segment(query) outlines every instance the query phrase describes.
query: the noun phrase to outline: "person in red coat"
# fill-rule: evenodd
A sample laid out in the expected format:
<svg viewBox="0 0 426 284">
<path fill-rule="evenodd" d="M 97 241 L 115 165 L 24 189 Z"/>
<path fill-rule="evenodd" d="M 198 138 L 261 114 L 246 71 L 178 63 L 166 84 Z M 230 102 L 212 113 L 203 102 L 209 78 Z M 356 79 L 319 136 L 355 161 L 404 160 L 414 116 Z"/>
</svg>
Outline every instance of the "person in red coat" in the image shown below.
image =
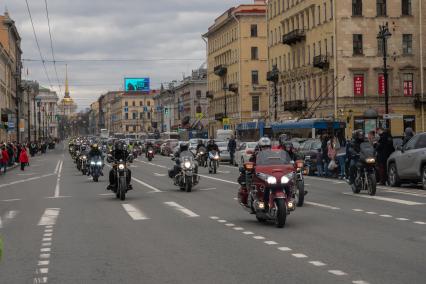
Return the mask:
<svg viewBox="0 0 426 284">
<path fill-rule="evenodd" d="M 7 150 L 6 149 L 5 145 L 3 145 L 2 148 L 2 159 L 0 161 L 0 171 L 3 166 L 4 168 L 4 173 L 6 173 L 7 168 L 9 160 L 9 155 Z"/>
<path fill-rule="evenodd" d="M 26 149 L 25 147 L 22 147 L 19 157 L 19 161 L 21 164 L 21 170 L 24 171 L 25 167 L 29 162 L 29 160 Z"/>
</svg>

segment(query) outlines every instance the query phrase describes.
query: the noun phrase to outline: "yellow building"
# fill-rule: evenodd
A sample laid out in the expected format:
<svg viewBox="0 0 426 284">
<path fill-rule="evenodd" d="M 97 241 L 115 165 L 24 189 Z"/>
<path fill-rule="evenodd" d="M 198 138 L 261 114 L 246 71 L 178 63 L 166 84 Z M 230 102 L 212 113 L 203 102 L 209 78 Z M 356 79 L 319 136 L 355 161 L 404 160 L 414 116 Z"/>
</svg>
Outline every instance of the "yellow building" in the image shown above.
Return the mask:
<svg viewBox="0 0 426 284">
<path fill-rule="evenodd" d="M 383 53 L 382 42 L 377 39 L 380 25 L 388 22 L 391 35 L 388 40 L 387 46 L 389 75 L 389 113 L 391 117 L 391 127 L 393 135 L 401 135 L 404 128 L 409 126 L 419 131 L 424 131 L 425 123 L 422 111 L 425 78 L 424 74 L 426 61 L 422 49 L 425 45 L 426 36 L 422 36 L 426 29 L 426 7 L 420 7 L 419 0 L 401 1 L 334 0 L 315 0 L 293 1 L 270 0 L 267 5 L 269 60 L 269 71 L 275 64 L 280 72 L 280 79 L 278 84 L 280 120 L 315 117 L 320 118 L 334 117 L 348 123 L 348 133 L 359 128 L 371 129 L 373 125 L 367 125 L 363 116 L 365 111 L 371 108 L 379 115 L 377 126 L 383 126 L 385 114 L 385 89 L 383 69 Z"/>
<path fill-rule="evenodd" d="M 269 100 L 268 101 L 266 74 L 267 70 L 267 46 L 266 10 L 265 1 L 254 1 L 254 3 L 231 8 L 219 17 L 203 36 L 207 40 L 208 92 L 211 99 L 208 112 L 209 120 L 209 135 L 214 135 L 215 131 L 224 127 L 224 123 L 228 124 L 230 128 L 235 130 L 237 124 L 244 122 L 262 119 L 267 115 Z"/>
</svg>

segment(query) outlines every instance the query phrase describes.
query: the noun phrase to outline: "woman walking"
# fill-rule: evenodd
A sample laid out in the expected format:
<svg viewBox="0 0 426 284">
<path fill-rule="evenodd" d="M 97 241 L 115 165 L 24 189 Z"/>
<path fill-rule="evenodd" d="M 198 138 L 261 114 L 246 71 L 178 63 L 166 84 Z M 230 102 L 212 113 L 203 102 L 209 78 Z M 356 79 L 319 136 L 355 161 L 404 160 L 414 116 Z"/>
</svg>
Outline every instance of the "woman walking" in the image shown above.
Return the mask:
<svg viewBox="0 0 426 284">
<path fill-rule="evenodd" d="M 24 171 L 25 167 L 29 162 L 29 160 L 26 149 L 25 147 L 22 147 L 19 157 L 19 161 L 21 165 L 21 171 Z"/>
</svg>

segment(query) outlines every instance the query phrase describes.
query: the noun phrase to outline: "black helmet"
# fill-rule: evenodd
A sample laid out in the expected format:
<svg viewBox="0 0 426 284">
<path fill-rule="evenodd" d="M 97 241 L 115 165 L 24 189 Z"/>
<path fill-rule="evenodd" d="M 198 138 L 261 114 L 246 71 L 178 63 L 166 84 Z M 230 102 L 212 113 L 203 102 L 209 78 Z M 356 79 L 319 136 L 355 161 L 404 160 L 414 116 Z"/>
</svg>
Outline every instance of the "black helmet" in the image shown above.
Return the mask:
<svg viewBox="0 0 426 284">
<path fill-rule="evenodd" d="M 202 145 L 203 143 L 203 142 L 200 138 L 198 141 L 198 145 Z"/>
<path fill-rule="evenodd" d="M 356 130 L 355 130 L 352 135 L 353 140 L 357 142 L 361 142 L 364 141 L 364 134 L 362 130 L 360 129 Z"/>
<path fill-rule="evenodd" d="M 115 143 L 115 149 L 118 150 L 123 150 L 123 146 L 122 142 L 118 141 Z"/>
<path fill-rule="evenodd" d="M 287 140 L 288 142 L 288 136 L 287 134 L 283 134 L 279 136 L 279 143 L 282 147 L 284 145 Z"/>
<path fill-rule="evenodd" d="M 208 142 L 209 145 L 214 145 L 215 141 L 214 143 L 214 139 L 210 139 Z"/>
<path fill-rule="evenodd" d="M 189 147 L 188 143 L 184 142 L 185 143 L 181 143 L 179 147 L 180 151 L 181 152 L 188 151 Z"/>
</svg>

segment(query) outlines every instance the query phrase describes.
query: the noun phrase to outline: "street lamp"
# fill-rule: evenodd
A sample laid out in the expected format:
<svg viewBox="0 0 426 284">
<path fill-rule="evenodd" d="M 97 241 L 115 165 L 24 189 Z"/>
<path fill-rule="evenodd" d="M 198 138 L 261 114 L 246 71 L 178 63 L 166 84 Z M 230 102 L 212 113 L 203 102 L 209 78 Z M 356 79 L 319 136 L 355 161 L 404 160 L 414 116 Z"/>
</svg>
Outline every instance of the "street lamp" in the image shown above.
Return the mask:
<svg viewBox="0 0 426 284">
<path fill-rule="evenodd" d="M 229 90 L 229 88 L 226 83 L 226 81 L 223 86 L 224 96 L 224 118 L 227 118 L 227 90 Z"/>
<path fill-rule="evenodd" d="M 37 118 L 38 122 L 38 137 L 40 140 L 41 136 L 41 115 L 40 110 L 41 102 L 40 98 L 35 98 L 38 110 Z"/>
<path fill-rule="evenodd" d="M 389 31 L 388 23 L 386 21 L 386 24 L 382 25 L 379 26 L 379 32 L 376 38 L 382 41 L 383 66 L 383 72 L 385 92 L 385 112 L 388 116 L 389 112 L 389 101 L 388 82 L 388 78 L 387 57 L 387 41 L 392 35 Z M 389 119 L 385 119 L 385 128 L 389 129 L 390 123 Z"/>
<path fill-rule="evenodd" d="M 274 121 L 276 122 L 278 119 L 278 99 L 277 84 L 279 80 L 279 70 L 277 67 L 277 65 L 273 65 L 273 66 L 272 70 L 267 73 L 267 81 L 272 82 L 273 82 L 274 86 L 274 110 L 275 108 L 274 117 Z"/>
</svg>

